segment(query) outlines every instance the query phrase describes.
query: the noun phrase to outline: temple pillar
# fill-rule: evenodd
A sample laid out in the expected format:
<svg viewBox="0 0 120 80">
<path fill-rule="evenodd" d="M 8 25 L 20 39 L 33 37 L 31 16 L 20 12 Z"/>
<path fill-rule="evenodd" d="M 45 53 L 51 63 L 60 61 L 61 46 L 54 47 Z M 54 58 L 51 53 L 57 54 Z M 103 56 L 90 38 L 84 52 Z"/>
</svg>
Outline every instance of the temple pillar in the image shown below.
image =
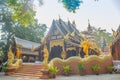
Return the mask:
<svg viewBox="0 0 120 80">
<path fill-rule="evenodd" d="M 30 62 L 30 56 L 28 56 L 28 62 Z"/>
<path fill-rule="evenodd" d="M 115 49 L 114 58 L 116 61 L 118 58 L 118 47 L 119 46 L 115 45 Z"/>
<path fill-rule="evenodd" d="M 120 60 L 120 44 L 118 44 L 118 60 Z"/>
</svg>

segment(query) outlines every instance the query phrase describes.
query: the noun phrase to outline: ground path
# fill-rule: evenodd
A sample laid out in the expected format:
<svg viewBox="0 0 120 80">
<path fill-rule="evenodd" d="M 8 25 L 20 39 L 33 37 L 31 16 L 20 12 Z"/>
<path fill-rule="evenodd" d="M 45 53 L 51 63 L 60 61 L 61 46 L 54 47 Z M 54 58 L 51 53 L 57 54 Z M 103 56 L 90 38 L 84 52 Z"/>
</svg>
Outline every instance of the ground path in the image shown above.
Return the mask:
<svg viewBox="0 0 120 80">
<path fill-rule="evenodd" d="M 78 76 L 80 75 L 75 76 L 71 75 L 73 76 L 58 76 L 54 79 L 38 79 L 30 77 L 18 77 L 4 76 L 0 76 L 0 80 L 120 80 L 120 74 L 101 74 L 99 75 L 92 75 Z"/>
</svg>

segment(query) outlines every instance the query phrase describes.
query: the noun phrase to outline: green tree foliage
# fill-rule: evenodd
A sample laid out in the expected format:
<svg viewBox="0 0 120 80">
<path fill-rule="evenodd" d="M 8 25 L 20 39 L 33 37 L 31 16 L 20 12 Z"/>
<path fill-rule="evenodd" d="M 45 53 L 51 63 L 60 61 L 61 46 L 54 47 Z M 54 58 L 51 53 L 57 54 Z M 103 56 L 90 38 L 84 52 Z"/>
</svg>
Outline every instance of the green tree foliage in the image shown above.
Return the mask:
<svg viewBox="0 0 120 80">
<path fill-rule="evenodd" d="M 98 28 L 93 27 L 94 31 L 95 40 L 99 48 L 104 49 L 104 47 L 110 43 L 112 43 L 112 42 L 114 38 L 112 34 L 108 32 L 104 29 Z"/>
<path fill-rule="evenodd" d="M 29 23 L 34 23 L 35 10 L 34 9 L 34 1 L 36 0 L 0 0 L 0 8 L 1 8 L 7 11 L 11 11 L 12 13 L 11 12 L 12 16 L 12 21 L 13 19 L 16 23 L 16 21 L 20 23 L 25 26 L 28 26 Z M 40 4 L 41 6 L 42 4 L 42 0 L 38 0 L 38 1 Z M 1 15 L 3 15 L 2 12 Z"/>
<path fill-rule="evenodd" d="M 28 40 L 36 42 L 40 42 L 41 37 L 43 37 L 45 33 L 46 29 L 47 28 L 45 24 L 39 24 L 37 20 L 34 19 L 34 23 L 29 23 L 28 27 L 24 27 L 26 26 L 24 25 L 18 21 L 14 21 L 13 19 L 13 15 L 11 11 L 9 9 L 2 7 L 1 8 L 1 14 L 0 12 L 1 16 L 0 19 L 2 23 L 2 25 L 1 32 L 3 33 L 1 37 L 0 43 L 0 47 L 3 51 L 5 55 L 6 59 L 4 61 L 8 60 L 7 59 L 7 52 L 9 48 L 10 44 L 14 43 L 13 42 L 13 39 L 14 35 L 17 37 Z"/>
<path fill-rule="evenodd" d="M 19 23 L 15 22 L 12 20 L 12 16 L 11 16 L 10 12 L 6 11 L 8 12 L 4 11 L 4 16 L 3 14 L 2 21 L 4 22 L 2 26 L 2 30 L 1 28 L 2 33 L 5 33 L 3 34 L 1 39 L 3 40 L 7 40 L 8 37 L 10 41 L 11 36 L 15 36 L 14 35 L 17 37 L 28 40 L 36 42 L 40 42 L 40 39 L 42 36 L 43 38 L 47 27 L 46 26 L 45 24 L 39 24 L 37 20 L 34 19 L 34 24 L 30 23 L 28 26 L 30 27 L 26 27 Z M 7 42 L 9 42 L 8 40 Z"/>
<path fill-rule="evenodd" d="M 79 0 L 59 0 L 59 2 L 62 2 L 65 8 L 70 12 L 76 13 L 75 12 L 76 10 L 80 8 L 79 7 L 83 1 Z"/>
<path fill-rule="evenodd" d="M 12 16 L 10 15 L 12 15 L 11 11 L 10 11 L 6 8 L 4 6 L 0 6 L 1 8 L 1 19 L 2 25 L 1 32 L 3 33 L 1 37 L 0 44 L 0 48 L 1 48 L 3 52 L 5 57 L 3 61 L 6 61 L 7 59 L 7 52 L 11 43 L 12 43 L 13 33 L 10 32 L 13 32 L 13 28 L 12 28 L 14 25 L 13 26 L 14 22 L 12 20 Z"/>
<path fill-rule="evenodd" d="M 1 65 L 4 58 L 4 54 L 1 48 L 0 51 L 0 65 Z"/>
<path fill-rule="evenodd" d="M 46 29 L 47 28 L 45 24 L 39 24 L 37 20 L 35 20 L 34 24 L 29 24 L 28 26 L 30 27 L 25 27 L 21 25 L 16 25 L 18 26 L 14 27 L 14 32 L 12 32 L 16 35 L 14 36 L 27 40 L 40 43 L 40 39 L 43 37 L 44 37 Z"/>
</svg>

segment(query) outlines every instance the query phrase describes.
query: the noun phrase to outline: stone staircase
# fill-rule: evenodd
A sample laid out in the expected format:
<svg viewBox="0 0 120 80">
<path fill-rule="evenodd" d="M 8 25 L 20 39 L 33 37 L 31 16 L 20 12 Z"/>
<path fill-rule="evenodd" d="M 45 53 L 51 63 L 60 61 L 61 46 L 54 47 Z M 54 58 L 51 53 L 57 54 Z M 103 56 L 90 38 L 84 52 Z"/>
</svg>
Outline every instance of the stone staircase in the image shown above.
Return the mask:
<svg viewBox="0 0 120 80">
<path fill-rule="evenodd" d="M 22 64 L 22 66 L 16 71 L 12 74 L 9 76 L 16 76 L 17 77 L 21 76 L 24 77 L 22 76 L 29 77 L 34 77 L 39 78 L 43 75 L 41 71 L 42 67 L 43 68 L 41 64 L 36 64 L 33 63 L 29 64 Z"/>
</svg>

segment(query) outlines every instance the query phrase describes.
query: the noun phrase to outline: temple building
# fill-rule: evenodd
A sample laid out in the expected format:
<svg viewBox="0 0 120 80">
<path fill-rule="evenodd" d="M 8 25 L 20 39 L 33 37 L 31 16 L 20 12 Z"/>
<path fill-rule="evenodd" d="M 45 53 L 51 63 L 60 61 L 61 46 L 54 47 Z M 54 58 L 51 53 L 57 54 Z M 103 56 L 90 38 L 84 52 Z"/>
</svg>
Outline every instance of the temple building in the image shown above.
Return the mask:
<svg viewBox="0 0 120 80">
<path fill-rule="evenodd" d="M 95 42 L 95 37 L 93 32 L 93 28 L 90 24 L 90 21 L 88 19 L 88 26 L 86 31 L 83 31 L 81 32 L 85 38 L 90 40 L 90 42 Z"/>
<path fill-rule="evenodd" d="M 114 60 L 120 60 L 120 26 L 119 26 L 116 32 L 117 33 L 112 33 L 116 35 L 113 36 L 115 37 L 113 43 L 112 44 L 112 48 L 111 46 L 112 50 L 112 55 Z"/>
<path fill-rule="evenodd" d="M 81 34 L 76 28 L 75 21 L 74 21 L 71 23 L 68 19 L 68 22 L 64 22 L 60 17 L 59 20 L 54 20 L 53 19 L 52 24 L 46 36 L 43 40 L 41 45 L 37 48 L 36 47 L 36 51 L 38 50 L 41 57 L 40 61 L 41 59 L 42 61 L 43 50 L 44 46 L 48 46 L 47 47 L 49 54 L 49 60 L 52 60 L 50 59 L 58 57 L 61 58 L 68 58 L 72 56 L 77 56 L 84 57 L 85 53 L 83 51 L 83 46 L 80 44 L 84 41 L 84 37 Z M 90 36 L 87 38 L 90 39 L 93 41 L 94 41 L 93 36 L 94 38 L 90 24 L 88 24 L 88 31 L 85 32 L 90 32 Z M 91 46 L 89 49 L 89 55 L 99 55 L 97 51 L 94 48 L 93 50 Z M 86 33 L 85 35 L 87 35 Z M 89 36 L 89 33 L 88 34 Z"/>
<path fill-rule="evenodd" d="M 21 39 L 17 37 L 14 38 L 13 48 L 14 50 L 12 51 L 16 51 L 13 53 L 17 53 L 18 50 L 21 55 L 20 57 L 22 58 L 24 62 L 34 62 L 39 58 L 39 54 L 38 51 L 33 50 L 38 47 L 40 44 L 38 43 L 32 42 L 27 40 Z M 16 57 L 16 56 L 15 55 L 15 57 Z"/>
<path fill-rule="evenodd" d="M 56 57 L 62 58 L 62 56 L 63 54 L 65 58 L 72 57 L 70 56 L 75 56 L 79 55 L 80 47 L 81 49 L 80 44 L 80 42 L 83 41 L 83 37 L 79 35 L 79 31 L 76 29 L 75 22 L 71 23 L 70 21 L 66 22 L 65 22 L 61 19 L 59 17 L 59 20 L 54 20 L 53 19 L 52 24 L 48 33 L 45 38 L 45 42 L 44 46 L 46 43 L 47 47 L 47 48 L 49 52 L 49 60 Z M 40 45 L 40 47 L 39 50 L 41 47 Z"/>
</svg>

